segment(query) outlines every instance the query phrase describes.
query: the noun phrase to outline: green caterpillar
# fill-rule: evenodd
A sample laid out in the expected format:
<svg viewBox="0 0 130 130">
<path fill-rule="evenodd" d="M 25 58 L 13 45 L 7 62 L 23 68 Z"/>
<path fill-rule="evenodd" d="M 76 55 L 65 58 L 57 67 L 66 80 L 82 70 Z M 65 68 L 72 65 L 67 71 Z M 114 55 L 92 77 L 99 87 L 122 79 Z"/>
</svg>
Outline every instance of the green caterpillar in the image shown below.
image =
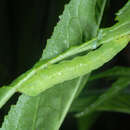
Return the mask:
<svg viewBox="0 0 130 130">
<path fill-rule="evenodd" d="M 96 38 L 76 47 L 73 47 L 58 56 L 46 61 L 41 61 L 36 64 L 33 68 L 16 79 L 10 86 L 10 87 L 15 88 L 10 92 L 15 93 L 13 92 L 18 91 L 28 94 L 26 95 L 34 96 L 47 89 L 55 85 L 56 84 L 63 82 L 67 80 L 71 80 L 72 79 L 90 72 L 95 69 L 99 67 L 109 60 L 121 50 L 125 47 L 128 41 L 128 39 L 130 32 L 129 28 L 130 24 L 128 21 L 122 24 L 117 24 L 112 27 L 101 30 Z M 73 60 L 61 62 L 62 60 L 74 55 L 82 52 L 91 50 L 95 49 L 97 50 L 88 53 L 88 55 L 78 57 L 73 59 Z M 127 39 L 127 40 L 122 41 L 121 39 Z M 117 51 L 114 54 L 113 50 Z M 123 42 L 121 45 L 118 43 Z M 116 40 L 116 39 L 120 39 L 121 40 Z M 97 49 L 95 48 L 100 47 Z M 114 43 L 109 43 L 112 42 Z M 108 58 L 110 59 L 105 59 Z"/>
<path fill-rule="evenodd" d="M 89 52 L 87 55 L 77 57 L 69 61 L 64 61 L 58 64 L 56 64 L 50 65 L 44 69 L 39 65 L 40 66 L 36 66 L 28 73 L 31 74 L 31 72 L 33 76 L 30 78 L 25 82 L 24 81 L 20 88 L 17 90 L 31 96 L 34 96 L 47 89 L 55 85 L 63 82 L 69 80 L 73 79 L 77 77 L 88 73 L 98 68 L 111 59 L 120 51 L 125 47 L 130 39 L 130 37 L 129 35 L 125 35 L 127 36 L 120 37 L 113 40 L 104 44 L 98 49 L 94 51 Z"/>
</svg>

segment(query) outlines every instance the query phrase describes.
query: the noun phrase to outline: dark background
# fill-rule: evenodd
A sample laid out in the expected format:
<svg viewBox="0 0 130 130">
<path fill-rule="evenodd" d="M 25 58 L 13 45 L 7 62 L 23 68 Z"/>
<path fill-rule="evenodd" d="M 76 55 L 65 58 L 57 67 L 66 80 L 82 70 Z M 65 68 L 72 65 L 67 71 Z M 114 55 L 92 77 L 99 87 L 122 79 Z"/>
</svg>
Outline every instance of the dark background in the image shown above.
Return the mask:
<svg viewBox="0 0 130 130">
<path fill-rule="evenodd" d="M 59 14 L 61 14 L 64 8 L 64 4 L 70 0 L 1 0 L 0 3 L 0 86 L 8 84 L 18 76 L 22 73 L 31 68 L 40 57 L 42 53 L 43 48 L 45 47 L 46 41 L 52 33 L 53 27 L 57 24 Z M 130 120 L 130 116 L 126 114 L 108 112 L 104 112 L 99 118 L 93 126 L 92 130 L 130 130 L 130 126 L 129 124 Z M 109 1 L 106 7 L 101 27 L 106 27 L 110 26 L 114 24 L 114 17 L 115 17 L 114 13 L 124 5 L 127 0 L 109 0 Z M 130 46 L 128 46 L 110 62 L 106 66 L 106 68 L 115 65 L 119 65 L 130 66 Z M 76 121 L 73 117 L 69 115 L 66 119 L 62 126 L 61 130 L 76 130 Z M 2 122 L 4 114 L 8 111 L 10 104 L 15 103 L 17 99 L 18 95 L 17 93 L 16 95 L 12 97 L 10 101 L 4 106 L 0 112 L 0 122 Z"/>
</svg>

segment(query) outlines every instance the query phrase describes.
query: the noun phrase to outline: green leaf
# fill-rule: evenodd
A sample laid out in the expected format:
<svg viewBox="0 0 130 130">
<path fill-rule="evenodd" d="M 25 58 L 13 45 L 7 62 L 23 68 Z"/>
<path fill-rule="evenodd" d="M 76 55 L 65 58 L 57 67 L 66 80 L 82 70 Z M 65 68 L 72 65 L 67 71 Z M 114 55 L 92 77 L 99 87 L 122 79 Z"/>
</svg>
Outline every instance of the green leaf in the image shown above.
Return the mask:
<svg viewBox="0 0 130 130">
<path fill-rule="evenodd" d="M 97 106 L 97 111 L 107 111 L 122 112 L 123 113 L 130 114 L 130 101 L 129 103 L 130 98 L 130 94 L 122 93 L 114 97 L 110 100 L 108 100 L 108 101 L 103 103 L 103 104 L 98 107 Z"/>
<path fill-rule="evenodd" d="M 115 95 L 110 99 L 104 101 L 101 105 L 97 106 L 95 110 L 98 111 L 112 111 L 119 112 L 130 113 L 130 107 L 129 109 L 130 103 L 129 105 L 130 93 L 129 88 L 128 88 L 126 89 L 125 89 L 119 93 Z M 107 89 L 92 89 L 87 91 L 87 97 L 83 98 L 78 98 L 73 104 L 70 110 L 70 112 L 79 112 L 83 111 L 86 108 L 90 106 L 91 104 L 95 104 L 95 102 L 103 93 L 105 94 L 107 93 Z M 129 70 L 130 72 L 130 68 L 128 67 L 127 67 L 116 66 L 111 69 L 105 71 L 95 75 L 95 74 L 90 76 L 90 81 L 97 79 L 106 77 L 108 78 L 113 76 L 117 78 L 122 78 L 120 79 L 126 78 L 122 84 L 122 85 L 124 84 L 125 85 L 126 83 L 126 87 L 130 84 L 129 75 L 130 75 Z M 117 86 L 120 87 L 121 87 L 121 85 Z"/>
<path fill-rule="evenodd" d="M 122 23 L 130 20 L 129 13 L 130 15 L 130 8 L 129 10 L 130 4 L 130 0 L 128 0 L 128 1 L 125 6 L 121 9 L 120 9 L 116 15 L 117 15 L 116 20 L 120 21 L 120 24 L 122 21 Z"/>
<path fill-rule="evenodd" d="M 44 59 L 49 59 L 53 57 L 55 57 L 64 52 L 64 51 L 72 46 L 78 45 L 84 42 L 85 41 L 87 41 L 96 36 L 98 29 L 102 16 L 106 0 L 91 0 L 93 1 L 87 0 L 89 1 L 83 0 L 71 0 L 70 4 L 66 6 L 65 7 L 64 13 L 61 17 L 60 15 L 60 21 L 55 28 L 52 36 L 49 40 L 48 39 L 46 48 L 43 52 L 43 56 L 42 54 L 41 60 Z M 100 9 L 96 12 L 96 8 Z M 48 55 L 49 52 L 49 57 Z"/>
<path fill-rule="evenodd" d="M 128 89 L 126 89 L 127 93 L 124 91 L 121 92 L 117 95 L 110 99 L 104 102 L 95 109 L 96 113 L 98 111 L 107 111 L 120 112 L 130 114 L 130 102 L 129 104 L 130 97 L 130 93 L 128 93 Z M 86 97 L 88 98 L 80 98 L 75 101 L 72 106 L 70 110 L 70 112 L 80 112 L 82 111 L 87 107 L 96 101 L 96 99 L 100 96 L 99 94 L 99 90 L 98 92 L 94 92 L 94 95 L 90 95 Z"/>
<path fill-rule="evenodd" d="M 93 103 L 94 103 L 99 96 L 98 94 L 93 94 L 95 95 L 86 96 L 85 98 L 81 98 L 81 97 L 75 100 L 72 105 L 69 111 L 70 112 L 82 112 L 84 110 Z M 78 118 L 80 118 L 79 116 Z"/>
<path fill-rule="evenodd" d="M 7 117 L 6 117 L 1 129 L 4 130 L 16 129 L 19 130 L 32 130 L 30 129 L 36 130 L 34 129 L 43 130 L 58 130 L 66 115 L 72 102 L 79 91 L 79 89 L 83 87 L 88 79 L 85 77 L 81 77 L 79 78 L 65 82 L 50 89 L 49 89 L 42 93 L 38 96 L 34 97 L 30 97 L 25 95 L 22 95 L 19 99 L 17 105 L 12 107 Z M 88 39 L 89 39 L 96 35 L 96 34 L 101 18 L 104 7 L 106 1 L 102 0 L 102 6 L 100 3 L 101 13 L 99 20 L 98 18 L 99 23 L 97 24 L 95 20 L 95 10 L 97 1 L 95 0 L 88 1 L 84 0 L 72 0 L 66 7 L 62 17 L 59 19 L 61 19 L 54 31 L 53 35 L 49 41 L 47 42 L 47 46 L 45 50 L 41 59 L 48 59 L 54 57 L 59 54 L 61 53 L 69 47 L 73 45 L 82 43 L 83 42 L 83 38 Z M 16 113 L 18 113 L 17 115 L 16 117 Z"/>
<path fill-rule="evenodd" d="M 113 78 L 111 77 L 115 78 L 123 76 L 127 76 L 125 77 L 130 76 L 130 67 L 116 66 L 114 67 L 113 68 L 108 70 L 104 72 L 99 72 L 101 73 L 94 74 L 90 76 L 89 81 L 96 80 L 97 79 L 110 77 Z"/>
<path fill-rule="evenodd" d="M 96 110 L 96 108 L 103 104 L 103 103 L 117 95 L 118 95 L 119 91 L 120 93 L 121 91 L 122 90 L 130 84 L 130 82 L 129 78 L 119 78 L 119 79 L 111 85 L 113 86 L 106 91 L 108 92 L 106 92 L 100 96 L 91 104 L 89 105 L 91 106 L 86 107 L 83 111 L 77 114 L 77 116 L 83 116 L 92 112 Z"/>
<path fill-rule="evenodd" d="M 39 100 L 39 97 L 35 97 L 31 98 L 28 96 L 22 95 L 19 99 L 19 100 L 17 104 L 17 106 L 12 106 L 10 111 L 8 115 L 8 116 L 5 117 L 5 120 L 1 129 L 2 130 L 24 130 L 22 129 L 27 130 L 35 130 L 34 124 L 35 126 L 35 120 L 38 108 L 37 109 L 37 104 Z M 33 108 L 32 110 L 30 107 L 30 106 Z"/>
</svg>

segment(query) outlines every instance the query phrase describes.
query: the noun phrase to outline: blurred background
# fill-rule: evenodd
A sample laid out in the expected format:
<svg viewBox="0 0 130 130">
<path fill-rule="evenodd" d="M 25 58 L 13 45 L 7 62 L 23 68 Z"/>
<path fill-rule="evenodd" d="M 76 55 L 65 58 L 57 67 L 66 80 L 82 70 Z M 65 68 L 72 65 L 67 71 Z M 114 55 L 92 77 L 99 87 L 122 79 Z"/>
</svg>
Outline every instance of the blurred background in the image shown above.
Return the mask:
<svg viewBox="0 0 130 130">
<path fill-rule="evenodd" d="M 22 73 L 32 67 L 40 57 L 44 48 L 46 44 L 46 40 L 51 36 L 53 29 L 59 19 L 58 17 L 62 12 L 64 8 L 64 4 L 69 2 L 69 0 L 1 0 L 0 3 L 0 86 L 8 84 Z M 96 122 L 93 126 L 92 130 L 130 130 L 129 121 L 130 123 L 130 115 L 118 113 L 108 112 L 103 112 Z M 115 23 L 114 20 L 115 15 L 113 14 L 125 4 L 127 0 L 108 0 L 108 1 L 103 18 L 102 22 L 101 27 L 107 27 L 112 25 Z M 128 46 L 110 62 L 100 69 L 100 70 L 109 68 L 112 66 L 117 65 L 130 66 L 130 46 Z M 60 130 L 77 130 L 76 125 L 76 119 L 72 115 L 68 115 L 65 120 Z M 0 125 L 3 120 L 3 116 L 8 112 L 10 105 L 16 103 L 19 94 L 15 94 L 9 101 L 0 111 Z"/>
</svg>

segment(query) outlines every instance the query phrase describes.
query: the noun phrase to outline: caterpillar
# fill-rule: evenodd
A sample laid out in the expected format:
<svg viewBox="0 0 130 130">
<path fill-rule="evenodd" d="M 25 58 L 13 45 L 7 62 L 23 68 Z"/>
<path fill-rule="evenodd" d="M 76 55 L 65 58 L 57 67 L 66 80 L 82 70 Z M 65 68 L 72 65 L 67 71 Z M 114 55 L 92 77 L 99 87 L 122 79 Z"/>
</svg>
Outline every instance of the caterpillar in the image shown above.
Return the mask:
<svg viewBox="0 0 130 130">
<path fill-rule="evenodd" d="M 31 96 L 35 96 L 45 90 L 55 85 L 63 82 L 69 80 L 73 79 L 82 75 L 84 75 L 98 68 L 111 59 L 119 52 L 125 47 L 130 39 L 130 37 L 129 35 L 125 35 L 127 36 L 120 37 L 113 40 L 102 45 L 102 46 L 95 50 L 90 52 L 86 55 L 77 57 L 69 61 L 69 60 L 64 61 L 57 64 L 50 65 L 44 69 L 40 69 L 37 66 L 30 70 L 30 74 L 32 71 L 33 75 L 31 78 L 30 78 L 19 87 L 18 90 L 19 91 Z"/>
</svg>

